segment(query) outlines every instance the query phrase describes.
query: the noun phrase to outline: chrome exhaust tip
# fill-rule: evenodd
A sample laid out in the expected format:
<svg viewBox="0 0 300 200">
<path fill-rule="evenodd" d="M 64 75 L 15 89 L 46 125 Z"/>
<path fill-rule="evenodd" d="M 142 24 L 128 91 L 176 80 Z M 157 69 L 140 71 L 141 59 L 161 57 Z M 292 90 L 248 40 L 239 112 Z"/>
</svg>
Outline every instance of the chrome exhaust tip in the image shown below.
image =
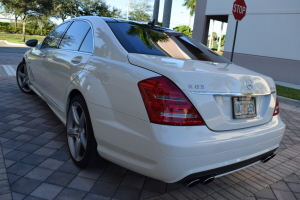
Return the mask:
<svg viewBox="0 0 300 200">
<path fill-rule="evenodd" d="M 261 162 L 265 163 L 269 161 L 270 160 L 275 157 L 275 155 L 277 154 L 273 153 L 271 154 L 265 158 L 261 160 Z"/>
<path fill-rule="evenodd" d="M 208 176 L 210 177 L 206 177 L 202 178 L 202 181 L 200 182 L 202 185 L 206 185 L 214 181 L 215 177 L 213 176 Z"/>
<path fill-rule="evenodd" d="M 195 179 L 193 180 L 187 181 L 185 185 L 187 188 L 190 188 L 200 183 L 200 179 Z"/>
<path fill-rule="evenodd" d="M 188 188 L 190 188 L 194 186 L 199 184 L 199 183 L 203 185 L 205 185 L 210 183 L 216 178 L 213 176 L 207 176 L 205 177 L 197 178 L 190 180 L 185 183 L 185 186 Z"/>
</svg>

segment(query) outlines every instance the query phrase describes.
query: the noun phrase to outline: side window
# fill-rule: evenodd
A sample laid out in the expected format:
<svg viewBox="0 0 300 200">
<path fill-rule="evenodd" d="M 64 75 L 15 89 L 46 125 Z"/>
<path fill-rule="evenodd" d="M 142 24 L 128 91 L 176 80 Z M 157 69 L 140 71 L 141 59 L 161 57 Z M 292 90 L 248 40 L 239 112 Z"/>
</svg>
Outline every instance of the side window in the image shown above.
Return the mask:
<svg viewBox="0 0 300 200">
<path fill-rule="evenodd" d="M 43 42 L 41 46 L 41 48 L 58 48 L 58 44 L 62 36 L 66 29 L 69 25 L 72 22 L 67 22 L 59 26 L 46 36 L 46 37 Z"/>
<path fill-rule="evenodd" d="M 93 38 L 91 29 L 90 29 L 85 38 L 82 44 L 81 45 L 80 49 L 79 51 L 91 53 L 93 52 Z"/>
<path fill-rule="evenodd" d="M 90 28 L 90 26 L 87 22 L 81 21 L 75 21 L 70 27 L 67 31 L 62 40 L 59 47 L 61 49 L 66 49 L 78 51 L 79 48 L 86 34 Z"/>
</svg>

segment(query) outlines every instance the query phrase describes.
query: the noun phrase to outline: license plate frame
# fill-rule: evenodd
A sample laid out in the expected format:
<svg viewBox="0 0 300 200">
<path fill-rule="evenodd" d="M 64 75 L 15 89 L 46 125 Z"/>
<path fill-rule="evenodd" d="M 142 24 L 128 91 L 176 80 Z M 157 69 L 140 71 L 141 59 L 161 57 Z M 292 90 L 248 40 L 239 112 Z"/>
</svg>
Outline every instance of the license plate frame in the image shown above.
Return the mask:
<svg viewBox="0 0 300 200">
<path fill-rule="evenodd" d="M 233 119 L 237 119 L 252 118 L 257 116 L 256 105 L 256 98 L 252 96 L 234 96 L 236 97 L 232 97 L 233 115 Z"/>
</svg>

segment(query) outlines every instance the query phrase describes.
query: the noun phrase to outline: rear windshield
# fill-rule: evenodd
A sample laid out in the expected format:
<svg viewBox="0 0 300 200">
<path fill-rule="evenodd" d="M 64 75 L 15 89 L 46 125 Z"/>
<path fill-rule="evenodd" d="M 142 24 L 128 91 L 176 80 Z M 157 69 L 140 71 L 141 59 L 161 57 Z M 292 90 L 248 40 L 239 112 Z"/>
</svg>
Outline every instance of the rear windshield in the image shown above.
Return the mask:
<svg viewBox="0 0 300 200">
<path fill-rule="evenodd" d="M 229 63 L 229 61 L 205 46 L 193 39 L 181 33 L 167 29 L 164 29 L 156 27 L 153 28 L 146 24 L 140 24 L 132 22 L 108 22 L 108 24 L 114 33 L 117 38 L 126 50 L 130 53 L 146 54 L 153 55 L 166 56 L 176 58 L 188 59 L 197 60 L 217 62 L 225 63 Z"/>
</svg>

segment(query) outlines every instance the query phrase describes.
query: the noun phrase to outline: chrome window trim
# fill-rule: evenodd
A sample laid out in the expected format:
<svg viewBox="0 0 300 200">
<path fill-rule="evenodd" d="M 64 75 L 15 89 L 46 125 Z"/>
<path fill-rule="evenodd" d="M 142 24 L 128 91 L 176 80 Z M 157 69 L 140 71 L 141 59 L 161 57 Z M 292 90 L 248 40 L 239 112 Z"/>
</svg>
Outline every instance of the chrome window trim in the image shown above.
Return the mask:
<svg viewBox="0 0 300 200">
<path fill-rule="evenodd" d="M 89 23 L 91 31 L 92 31 L 92 35 L 93 45 L 92 51 L 91 53 L 87 52 L 79 51 L 79 48 L 77 51 L 73 50 L 69 50 L 71 51 L 85 53 L 89 55 L 93 55 L 94 53 L 95 44 L 94 37 L 94 30 L 92 25 L 90 21 L 86 19 L 71 19 L 73 20 L 69 20 L 64 22 L 60 24 L 51 31 L 51 32 L 47 34 L 43 40 L 34 48 L 36 48 L 41 50 L 42 49 L 53 49 L 55 48 L 41 48 L 43 42 L 46 37 L 52 32 L 53 32 L 53 30 L 65 23 L 70 22 L 71 22 L 69 26 L 68 26 L 60 39 L 58 47 L 60 44 L 61 40 L 64 36 L 66 32 L 69 28 L 71 24 L 75 21 L 84 21 L 88 23 Z M 54 49 L 56 50 L 60 50 L 56 48 Z M 63 49 L 66 50 L 68 49 Z"/>
<path fill-rule="evenodd" d="M 75 19 L 72 21 L 84 21 L 88 23 L 89 23 L 90 27 L 91 32 L 92 30 L 92 34 L 93 46 L 92 51 L 91 53 L 87 52 L 84 52 L 79 50 L 82 44 L 80 46 L 77 52 L 80 52 L 89 54 L 93 55 L 94 53 L 95 44 L 94 37 L 94 29 L 92 24 L 89 20 L 85 19 Z M 85 34 L 87 35 L 89 31 Z M 84 38 L 82 42 L 84 41 L 85 37 Z"/>
<path fill-rule="evenodd" d="M 69 28 L 70 26 L 73 22 L 72 20 L 68 21 L 70 20 L 66 21 L 60 24 L 56 27 L 49 33 L 48 33 L 40 43 L 39 47 L 37 48 L 41 50 L 42 49 L 58 49 L 56 48 L 41 48 L 44 41 L 46 37 L 50 34 L 56 29 L 60 26 L 61 26 L 66 23 L 70 23 L 66 28 L 59 40 L 57 45 L 58 45 L 59 48 L 60 43 L 66 32 Z"/>
<path fill-rule="evenodd" d="M 207 95 L 223 96 L 257 96 L 268 95 L 276 93 L 275 91 L 263 93 L 217 93 L 207 92 L 195 91 L 191 91 L 192 94 Z"/>
</svg>

